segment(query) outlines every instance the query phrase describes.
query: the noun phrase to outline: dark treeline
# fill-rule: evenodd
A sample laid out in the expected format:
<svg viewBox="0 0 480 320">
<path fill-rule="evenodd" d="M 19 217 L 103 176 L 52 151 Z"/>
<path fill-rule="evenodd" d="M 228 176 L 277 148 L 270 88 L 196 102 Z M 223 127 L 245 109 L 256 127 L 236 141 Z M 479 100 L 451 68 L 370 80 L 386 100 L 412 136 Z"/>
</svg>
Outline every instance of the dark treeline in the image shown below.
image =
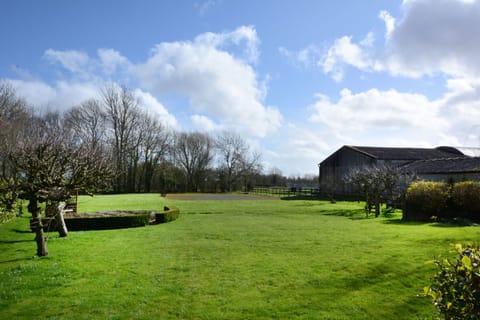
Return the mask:
<svg viewBox="0 0 480 320">
<path fill-rule="evenodd" d="M 9 83 L 4 82 L 0 84 L 0 177 L 5 181 L 19 175 L 18 166 L 12 165 L 13 156 L 20 146 L 19 137 L 31 134 L 31 139 L 35 139 L 43 133 L 33 130 L 29 133 L 24 128 L 33 128 L 33 123 L 43 123 L 45 127 L 55 127 L 54 131 L 72 147 L 81 146 L 86 150 L 96 150 L 88 154 L 94 161 L 108 164 L 114 179 L 109 179 L 103 189 L 114 193 L 137 192 L 222 192 L 248 190 L 257 185 L 285 185 L 299 178 L 285 179 L 277 169 L 267 174 L 262 173 L 260 154 L 254 152 L 239 134 L 225 131 L 215 136 L 200 132 L 176 132 L 170 128 L 155 115 L 144 111 L 139 105 L 132 91 L 127 88 L 114 85 L 107 85 L 100 91 L 99 98 L 87 100 L 63 112 L 36 112 L 15 91 Z"/>
</svg>

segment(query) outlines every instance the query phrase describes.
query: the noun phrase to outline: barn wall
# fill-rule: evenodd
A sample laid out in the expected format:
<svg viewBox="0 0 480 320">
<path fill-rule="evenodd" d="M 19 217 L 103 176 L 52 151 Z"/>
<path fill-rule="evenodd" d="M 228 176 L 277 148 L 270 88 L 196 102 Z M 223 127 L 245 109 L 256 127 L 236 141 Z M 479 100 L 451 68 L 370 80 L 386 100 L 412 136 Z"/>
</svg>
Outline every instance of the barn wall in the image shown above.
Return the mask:
<svg viewBox="0 0 480 320">
<path fill-rule="evenodd" d="M 344 177 L 352 168 L 376 164 L 375 163 L 375 159 L 346 147 L 343 147 L 320 164 L 319 170 L 320 188 L 322 192 L 333 193 L 338 193 L 342 194 L 351 192 L 350 188 L 347 187 L 343 181 Z"/>
</svg>

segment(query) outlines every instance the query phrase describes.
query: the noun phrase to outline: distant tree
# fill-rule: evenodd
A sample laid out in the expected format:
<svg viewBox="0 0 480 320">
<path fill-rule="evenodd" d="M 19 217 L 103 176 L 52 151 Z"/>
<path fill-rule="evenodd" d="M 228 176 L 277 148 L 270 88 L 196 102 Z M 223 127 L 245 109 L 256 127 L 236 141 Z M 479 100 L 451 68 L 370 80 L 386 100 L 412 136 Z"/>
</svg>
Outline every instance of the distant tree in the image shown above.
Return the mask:
<svg viewBox="0 0 480 320">
<path fill-rule="evenodd" d="M 143 167 L 143 190 L 146 192 L 152 192 L 152 185 L 155 178 L 156 169 L 160 163 L 165 157 L 171 147 L 172 141 L 172 133 L 156 118 L 143 112 L 140 117 L 139 126 L 140 131 L 143 137 L 141 148 Z"/>
<path fill-rule="evenodd" d="M 259 168 L 260 164 L 259 160 L 261 155 L 250 152 L 249 146 L 241 136 L 235 133 L 225 131 L 218 136 L 215 141 L 215 145 L 217 150 L 218 160 L 218 171 L 225 191 L 233 191 L 236 185 L 240 182 L 242 178 L 255 173 Z"/>
<path fill-rule="evenodd" d="M 192 133 L 177 133 L 175 137 L 174 152 L 174 160 L 184 174 L 186 187 L 187 191 L 198 191 L 204 184 L 204 179 L 213 159 L 213 145 L 211 137 L 204 133 L 194 132 Z"/>
<path fill-rule="evenodd" d="M 112 84 L 105 87 L 102 92 L 103 103 L 105 108 L 108 122 L 112 130 L 111 145 L 112 143 L 113 156 L 115 167 L 116 180 L 115 187 L 115 192 L 124 192 L 129 189 L 128 182 L 128 174 L 129 156 L 136 155 L 135 150 L 138 143 L 139 136 L 137 131 L 138 127 L 139 110 L 137 102 L 132 92 L 125 87 L 119 87 Z"/>
<path fill-rule="evenodd" d="M 100 101 L 94 99 L 90 99 L 81 103 L 80 105 L 73 108 L 66 112 L 65 117 L 65 127 L 72 132 L 74 139 L 86 144 L 90 144 L 92 148 L 95 148 L 101 144 L 105 143 L 107 135 L 106 120 L 106 113 L 102 106 Z"/>
</svg>

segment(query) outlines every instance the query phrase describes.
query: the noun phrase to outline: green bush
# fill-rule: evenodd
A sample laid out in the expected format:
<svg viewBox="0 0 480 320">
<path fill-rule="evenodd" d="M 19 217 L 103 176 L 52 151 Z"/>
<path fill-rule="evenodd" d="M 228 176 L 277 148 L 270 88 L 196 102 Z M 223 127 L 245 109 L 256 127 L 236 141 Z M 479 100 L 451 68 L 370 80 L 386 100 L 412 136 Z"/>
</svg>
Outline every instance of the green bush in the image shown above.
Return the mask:
<svg viewBox="0 0 480 320">
<path fill-rule="evenodd" d="M 450 199 L 450 185 L 443 182 L 419 181 L 411 184 L 408 188 L 405 197 L 406 205 L 403 217 L 404 220 L 421 220 L 425 221 L 430 220 L 433 216 L 440 217 L 447 217 L 449 201 Z"/>
<path fill-rule="evenodd" d="M 13 182 L 9 180 L 0 180 L 0 224 L 8 221 L 16 216 L 21 214 L 21 202 L 18 198 L 17 195 L 10 186 Z"/>
<path fill-rule="evenodd" d="M 466 181 L 457 183 L 453 186 L 451 194 L 452 200 L 452 205 L 456 215 L 460 217 L 478 221 L 480 218 L 480 182 Z"/>
<path fill-rule="evenodd" d="M 446 319 L 479 319 L 480 311 L 480 250 L 477 244 L 475 247 L 470 245 L 464 246 L 457 244 L 456 249 L 458 256 L 454 262 L 447 259 L 441 260 L 433 260 L 439 269 L 433 280 L 432 284 L 424 289 L 426 295 L 432 298 L 437 309 Z"/>
</svg>

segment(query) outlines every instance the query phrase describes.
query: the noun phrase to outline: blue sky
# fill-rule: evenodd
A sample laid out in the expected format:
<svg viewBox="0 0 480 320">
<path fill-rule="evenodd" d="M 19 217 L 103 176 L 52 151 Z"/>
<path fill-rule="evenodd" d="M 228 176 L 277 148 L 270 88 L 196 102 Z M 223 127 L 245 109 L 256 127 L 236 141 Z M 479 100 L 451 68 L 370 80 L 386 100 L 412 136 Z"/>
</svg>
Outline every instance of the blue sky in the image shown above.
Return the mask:
<svg viewBox="0 0 480 320">
<path fill-rule="evenodd" d="M 110 82 L 128 86 L 135 94 L 140 105 L 176 130 L 218 132 L 228 129 L 242 134 L 252 147 L 261 152 L 266 171 L 276 167 L 288 176 L 317 172 L 317 164 L 333 151 L 346 144 L 355 145 L 432 147 L 440 145 L 475 146 L 480 145 L 480 44 L 477 33 L 480 28 L 480 1 L 468 0 L 329 1 L 303 0 L 296 1 L 276 0 L 253 1 L 225 0 L 160 1 L 148 0 L 61 1 L 57 0 L 8 0 L 1 3 L 0 35 L 3 42 L 0 52 L 0 79 L 8 81 L 38 110 L 65 110 L 87 99 L 99 97 L 102 86 Z"/>
</svg>

